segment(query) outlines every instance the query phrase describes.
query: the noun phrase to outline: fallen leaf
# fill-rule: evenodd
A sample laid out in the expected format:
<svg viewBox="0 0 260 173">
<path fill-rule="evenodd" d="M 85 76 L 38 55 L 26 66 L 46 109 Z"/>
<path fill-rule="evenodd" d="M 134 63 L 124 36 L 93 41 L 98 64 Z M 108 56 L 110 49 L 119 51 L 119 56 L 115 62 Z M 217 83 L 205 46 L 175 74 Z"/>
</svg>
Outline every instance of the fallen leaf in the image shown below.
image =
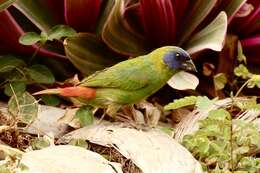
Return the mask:
<svg viewBox="0 0 260 173">
<path fill-rule="evenodd" d="M 18 170 L 18 173 L 58 173 L 56 172 L 63 173 L 84 173 L 89 171 L 95 173 L 122 173 L 119 163 L 110 162 L 103 157 L 97 153 L 87 150 L 83 148 L 70 145 L 62 145 L 60 146 L 54 146 L 45 148 L 41 150 L 37 150 L 24 153 L 20 162 L 22 164 L 23 164 L 29 168 L 25 170 Z"/>
<path fill-rule="evenodd" d="M 147 124 L 152 126 L 156 126 L 158 123 L 162 114 L 162 113 L 157 107 L 150 103 L 146 101 L 144 101 L 137 104 L 137 108 L 144 109 L 145 111 L 145 117 L 147 120 Z"/>
<path fill-rule="evenodd" d="M 79 120 L 75 119 L 76 113 L 79 109 L 80 108 L 76 108 L 72 109 L 66 109 L 66 113 L 65 111 L 64 116 L 60 117 L 58 121 L 59 123 L 68 124 L 70 126 L 74 128 L 80 128 L 80 124 Z"/>
<path fill-rule="evenodd" d="M 201 167 L 198 161 L 196 161 L 189 151 L 169 136 L 160 130 L 159 129 L 147 128 L 145 130 L 129 128 L 129 124 L 112 124 L 107 122 L 82 128 L 69 133 L 62 137 L 60 142 L 68 142 L 74 139 L 84 139 L 96 144 L 109 147 L 114 147 L 118 151 L 125 157 L 132 160 L 134 164 L 142 170 L 142 173 L 202 173 Z"/>
</svg>

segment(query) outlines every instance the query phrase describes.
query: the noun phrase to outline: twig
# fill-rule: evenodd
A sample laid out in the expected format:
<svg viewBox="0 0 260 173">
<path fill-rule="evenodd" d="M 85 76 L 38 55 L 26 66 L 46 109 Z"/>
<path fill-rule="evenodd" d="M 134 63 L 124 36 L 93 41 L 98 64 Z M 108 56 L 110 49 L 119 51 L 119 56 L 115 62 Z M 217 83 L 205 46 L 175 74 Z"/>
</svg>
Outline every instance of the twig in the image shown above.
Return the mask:
<svg viewBox="0 0 260 173">
<path fill-rule="evenodd" d="M 14 90 L 10 82 L 10 87 L 14 96 L 17 106 L 18 110 L 18 115 L 17 116 L 21 115 L 20 114 L 20 107 L 18 99 Z"/>
<path fill-rule="evenodd" d="M 248 83 L 250 82 L 250 79 L 246 81 L 240 88 L 237 92 L 235 96 L 233 97 L 237 97 Z"/>
</svg>

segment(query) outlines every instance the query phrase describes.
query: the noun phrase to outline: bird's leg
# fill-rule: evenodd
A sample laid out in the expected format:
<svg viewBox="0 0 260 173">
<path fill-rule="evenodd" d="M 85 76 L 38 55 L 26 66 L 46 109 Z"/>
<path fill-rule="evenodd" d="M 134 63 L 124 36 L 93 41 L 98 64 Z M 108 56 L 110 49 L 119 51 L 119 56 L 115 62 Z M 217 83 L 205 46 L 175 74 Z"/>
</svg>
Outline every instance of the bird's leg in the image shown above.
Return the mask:
<svg viewBox="0 0 260 173">
<path fill-rule="evenodd" d="M 137 110 L 135 109 L 134 104 L 130 104 L 132 105 L 129 105 L 130 110 L 133 118 L 135 122 L 140 122 L 140 116 L 138 114 Z"/>
<path fill-rule="evenodd" d="M 108 105 L 108 106 L 106 110 L 106 113 L 111 117 L 115 117 L 117 112 L 119 111 L 122 106 L 118 104 L 112 104 Z"/>
<path fill-rule="evenodd" d="M 127 117 L 131 118 L 132 121 L 139 124 L 144 124 L 145 122 L 144 116 L 142 112 L 141 111 L 136 109 L 134 106 L 134 104 L 131 104 L 124 106 L 123 109 L 124 116 Z"/>
<path fill-rule="evenodd" d="M 101 117 L 98 121 L 97 124 L 100 124 L 105 117 L 106 113 L 106 111 L 104 111 Z"/>
<path fill-rule="evenodd" d="M 98 122 L 99 125 L 103 119 L 104 119 L 106 114 L 113 118 L 115 117 L 118 111 L 121 107 L 121 105 L 115 104 L 110 104 L 104 112 L 101 117 L 99 121 Z"/>
</svg>

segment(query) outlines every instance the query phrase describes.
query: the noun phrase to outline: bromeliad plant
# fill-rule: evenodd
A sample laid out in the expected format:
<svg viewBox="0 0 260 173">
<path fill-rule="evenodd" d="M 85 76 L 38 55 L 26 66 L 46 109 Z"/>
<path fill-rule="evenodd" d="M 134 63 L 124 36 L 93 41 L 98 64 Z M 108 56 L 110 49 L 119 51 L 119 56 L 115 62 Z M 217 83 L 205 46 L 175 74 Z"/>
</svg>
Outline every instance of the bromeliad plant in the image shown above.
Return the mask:
<svg viewBox="0 0 260 173">
<path fill-rule="evenodd" d="M 226 33 L 233 31 L 227 28 L 228 25 L 235 26 L 236 21 L 240 16 L 252 15 L 250 25 L 258 18 L 259 12 L 259 2 L 252 0 L 247 3 L 254 5 L 254 10 L 246 14 L 241 12 L 240 8 L 244 9 L 247 0 L 191 0 L 112 0 L 83 0 L 79 1 L 71 0 L 21 0 L 17 1 L 11 0 L 2 0 L 0 3 L 0 9 L 3 10 L 0 14 L 0 20 L 2 21 L 0 25 L 0 53 L 3 54 L 9 52 L 26 55 L 31 54 L 39 48 L 38 55 L 46 57 L 67 58 L 71 61 L 74 66 L 86 76 L 96 71 L 112 65 L 120 61 L 129 56 L 133 57 L 145 54 L 158 47 L 166 45 L 176 45 L 182 47 L 188 51 L 194 58 L 199 57 L 201 53 L 209 49 L 216 51 L 221 51 L 226 39 Z M 65 24 L 70 26 L 76 30 L 78 34 L 64 40 L 62 48 L 61 42 L 57 41 L 52 42 L 48 41 L 39 49 L 40 44 L 35 44 L 31 46 L 24 46 L 18 43 L 19 37 L 25 34 L 23 32 L 32 31 L 46 33 L 50 31 L 52 27 L 60 24 Z M 242 45 L 246 47 L 245 41 L 242 39 Z M 224 72 L 220 68 L 217 73 Z M 236 33 L 243 33 L 243 29 Z M 225 43 L 229 44 L 228 38 Z M 258 28 L 257 25 L 252 28 Z M 256 40 L 254 43 L 259 44 Z"/>
<path fill-rule="evenodd" d="M 55 25 L 65 23 L 80 32 L 85 32 L 65 40 L 64 45 L 66 55 L 77 68 L 83 73 L 88 74 L 122 60 L 115 57 L 130 56 L 136 56 L 144 54 L 158 47 L 166 45 L 175 45 L 183 47 L 192 54 L 199 52 L 205 49 L 212 49 L 216 51 L 220 51 L 223 45 L 227 28 L 227 24 L 233 17 L 235 13 L 246 0 L 231 1 L 219 1 L 215 0 L 207 1 L 202 0 L 198 1 L 160 0 L 156 1 L 152 0 L 111 0 L 107 1 L 97 0 L 84 0 L 80 1 L 66 0 L 61 0 L 57 1 L 51 0 L 44 1 L 40 0 L 31 1 L 21 0 L 17 1 L 5 0 L 1 3 L 1 9 L 3 9 L 12 3 L 13 7 L 3 11 L 1 15 L 6 20 L 1 20 L 3 25 L 7 24 L 9 19 L 9 27 L 21 31 L 16 33 L 16 38 L 8 30 L 2 33 L 4 40 L 8 40 L 8 37 L 13 38 L 14 45 L 9 47 L 17 46 L 22 48 L 18 50 L 24 53 L 21 45 L 17 44 L 18 37 L 23 34 L 22 27 L 26 30 L 17 17 L 22 13 L 39 29 L 46 32 Z M 17 8 L 21 13 L 17 13 Z"/>
</svg>

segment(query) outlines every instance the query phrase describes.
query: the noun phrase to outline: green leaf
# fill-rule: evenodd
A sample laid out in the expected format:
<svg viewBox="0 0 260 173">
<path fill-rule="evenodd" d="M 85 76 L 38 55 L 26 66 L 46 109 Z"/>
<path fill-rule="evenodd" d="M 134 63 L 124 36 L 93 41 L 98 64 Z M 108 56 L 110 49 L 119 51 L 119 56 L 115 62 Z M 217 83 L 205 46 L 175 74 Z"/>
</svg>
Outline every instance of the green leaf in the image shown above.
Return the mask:
<svg viewBox="0 0 260 173">
<path fill-rule="evenodd" d="M 42 40 L 40 39 L 42 39 L 40 35 L 34 32 L 28 32 L 26 33 L 19 38 L 19 43 L 25 45 L 32 45 L 40 41 Z"/>
<path fill-rule="evenodd" d="M 0 173 L 12 173 L 12 171 L 10 169 L 7 164 L 1 164 L 0 167 Z"/>
<path fill-rule="evenodd" d="M 207 125 L 209 126 L 205 127 L 205 130 L 209 131 L 211 133 L 218 133 L 220 129 L 219 128 L 218 124 L 213 124 L 211 125 Z"/>
<path fill-rule="evenodd" d="M 19 167 L 21 170 L 21 171 L 25 171 L 29 170 L 29 167 L 22 163 L 21 164 L 20 162 Z"/>
<path fill-rule="evenodd" d="M 230 126 L 231 126 L 231 122 L 230 120 L 230 124 L 228 128 L 227 126 L 223 128 L 223 138 L 227 141 L 229 141 L 231 136 L 230 135 L 231 131 Z"/>
<path fill-rule="evenodd" d="M 239 155 L 247 153 L 250 149 L 249 146 L 242 146 L 240 147 L 239 147 L 234 150 L 233 149 L 233 154 L 241 154 Z"/>
<path fill-rule="evenodd" d="M 224 149 L 223 144 L 218 144 L 214 142 L 211 142 L 210 144 L 211 150 L 214 150 L 214 152 L 210 154 L 216 154 L 214 153 L 219 154 L 224 152 Z"/>
<path fill-rule="evenodd" d="M 245 65 L 241 64 L 239 66 L 234 69 L 234 74 L 239 77 L 242 77 L 244 79 L 250 78 L 252 74 L 250 73 Z"/>
<path fill-rule="evenodd" d="M 255 107 L 255 108 L 259 107 L 257 106 L 257 102 L 256 98 L 257 99 L 256 97 L 254 97 L 244 100 L 235 101 L 235 105 L 239 108 L 243 110 L 252 109 Z M 260 110 L 260 107 L 259 108 Z"/>
<path fill-rule="evenodd" d="M 46 66 L 42 65 L 32 65 L 32 66 L 26 69 L 28 73 L 31 78 L 31 79 L 37 83 L 47 84 L 51 84 L 55 82 L 55 79 L 52 73 Z"/>
<path fill-rule="evenodd" d="M 46 32 L 42 31 L 40 34 L 41 40 L 40 41 L 43 46 L 47 41 L 48 39 L 48 36 Z"/>
<path fill-rule="evenodd" d="M 174 129 L 170 127 L 157 127 L 157 128 L 166 134 L 172 137 L 174 134 Z"/>
<path fill-rule="evenodd" d="M 227 82 L 227 79 L 225 74 L 223 73 L 217 73 L 219 74 L 215 75 L 213 81 L 214 79 L 214 85 L 216 90 L 222 90 L 225 86 Z"/>
<path fill-rule="evenodd" d="M 10 82 L 19 82 L 17 81 L 23 82 L 27 82 L 26 75 L 24 72 L 25 71 L 21 71 L 24 69 L 16 68 L 17 69 L 5 74 L 5 78 Z"/>
<path fill-rule="evenodd" d="M 229 112 L 224 109 L 218 109 L 216 110 L 211 110 L 209 113 L 208 117 L 209 119 L 218 120 L 223 120 L 221 121 L 226 120 L 230 120 L 231 118 L 230 114 L 229 113 Z"/>
<path fill-rule="evenodd" d="M 211 49 L 217 51 L 221 51 L 222 47 L 223 47 L 227 30 L 227 16 L 225 12 L 221 12 L 209 25 L 204 28 L 199 32 L 194 35 L 186 44 L 185 49 L 191 54 L 198 52 L 205 49 Z"/>
<path fill-rule="evenodd" d="M 64 46 L 66 55 L 69 59 L 83 74 L 88 75 L 89 75 L 97 71 L 113 65 L 120 61 L 121 61 L 121 59 L 116 57 L 119 55 L 116 55 L 103 43 L 96 36 L 92 34 L 86 33 L 80 33 L 73 37 L 66 38 L 64 42 Z"/>
<path fill-rule="evenodd" d="M 7 96 L 11 96 L 15 93 L 21 93 L 25 92 L 26 88 L 26 83 L 24 82 L 19 82 L 15 81 L 17 82 L 13 82 L 6 84 L 4 91 L 4 92 Z"/>
<path fill-rule="evenodd" d="M 259 169 L 260 169 L 260 158 L 256 158 L 255 161 L 256 159 L 256 168 Z"/>
<path fill-rule="evenodd" d="M 237 54 L 237 58 L 239 62 L 244 62 L 246 64 L 247 63 L 245 55 L 244 56 L 242 46 L 240 41 L 238 41 L 237 45 L 237 49 L 238 53 Z"/>
<path fill-rule="evenodd" d="M 216 99 L 211 100 L 206 96 L 199 96 L 197 99 L 196 104 L 196 106 L 199 110 L 203 111 L 201 110 L 206 110 L 210 108 L 216 101 Z"/>
<path fill-rule="evenodd" d="M 40 137 L 33 139 L 31 142 L 31 146 L 33 150 L 39 150 L 50 146 L 50 142 L 42 137 Z"/>
<path fill-rule="evenodd" d="M 8 110 L 12 116 L 17 117 L 22 123 L 29 124 L 33 122 L 37 116 L 38 110 L 38 103 L 34 98 L 34 97 L 27 92 L 26 92 L 21 94 L 22 93 L 15 94 L 11 97 L 8 103 Z"/>
<path fill-rule="evenodd" d="M 84 148 L 88 148 L 88 142 L 87 144 L 86 140 L 82 139 L 73 139 L 68 143 L 71 145 L 82 147 Z"/>
<path fill-rule="evenodd" d="M 208 151 L 210 147 L 210 141 L 206 138 L 201 138 L 199 139 L 198 140 L 198 144 L 197 142 L 198 145 L 197 146 L 200 153 L 204 155 L 205 153 L 206 155 L 209 154 Z"/>
<path fill-rule="evenodd" d="M 70 37 L 75 35 L 76 33 L 76 31 L 72 28 L 68 26 L 64 25 L 57 25 L 52 28 L 51 29 L 48 33 L 48 40 L 52 41 L 54 39 L 59 40 L 63 37 Z"/>
<path fill-rule="evenodd" d="M 15 148 L 13 148 L 7 145 L 0 144 L 1 157 L 3 152 L 4 156 L 9 156 L 13 158 L 21 158 L 21 157 L 23 154 L 23 152 Z"/>
<path fill-rule="evenodd" d="M 234 171 L 234 173 L 248 173 L 248 171 Z"/>
<path fill-rule="evenodd" d="M 32 23 L 36 25 L 41 31 L 45 31 L 47 34 L 47 31 L 51 29 L 51 28 L 61 22 L 57 21 L 56 22 L 56 17 L 54 16 L 53 15 L 49 9 L 48 5 L 48 1 L 44 0 L 18 0 L 14 5 L 17 9 L 23 13 L 26 17 L 32 21 Z"/>
<path fill-rule="evenodd" d="M 251 79 L 250 79 L 248 84 L 247 85 L 248 88 L 252 88 L 256 86 L 256 87 L 260 88 L 260 75 L 252 74 Z"/>
<path fill-rule="evenodd" d="M 88 125 L 92 125 L 94 121 L 94 118 L 91 108 L 87 107 L 83 106 L 85 107 L 81 107 L 76 113 L 76 116 L 75 117 L 79 120 L 81 127 L 88 126 Z"/>
<path fill-rule="evenodd" d="M 9 72 L 15 69 L 16 68 L 17 68 L 25 66 L 25 62 L 22 60 L 10 55 L 5 55 L 7 56 L 0 56 L 0 73 L 4 73 Z"/>
<path fill-rule="evenodd" d="M 0 3 L 0 12 L 5 9 L 7 8 L 15 2 L 17 0 L 1 0 Z"/>
<path fill-rule="evenodd" d="M 131 28 L 129 24 L 124 17 L 125 1 L 123 0 L 115 0 L 115 4 L 112 10 L 111 11 L 109 16 L 105 23 L 103 28 L 102 37 L 105 43 L 112 49 L 118 53 L 129 56 L 135 57 L 141 55 L 146 54 L 148 50 L 144 36 L 135 31 L 133 28 Z"/>
<path fill-rule="evenodd" d="M 254 158 L 252 157 L 244 157 L 240 160 L 239 165 L 240 163 L 240 167 L 244 168 L 249 171 L 251 169 L 256 167 L 256 162 Z"/>
<path fill-rule="evenodd" d="M 249 138 L 252 145 L 254 145 L 258 147 L 260 147 L 260 138 L 259 131 L 258 133 L 256 129 L 255 132 L 255 134 L 248 134 L 251 136 Z"/>
<path fill-rule="evenodd" d="M 52 106 L 56 106 L 60 104 L 60 100 L 59 97 L 58 97 L 54 95 L 45 95 L 41 96 L 41 98 L 42 102 L 43 101 L 45 105 Z"/>
<path fill-rule="evenodd" d="M 190 36 L 198 26 L 206 17 L 217 3 L 217 0 L 209 0 L 211 1 L 205 0 L 193 0 L 189 6 L 192 8 L 187 10 L 188 14 L 186 14 L 186 18 L 183 19 L 184 22 L 185 20 L 185 26 L 190 26 L 188 27 L 184 27 L 181 31 L 183 32 L 179 33 L 181 36 L 180 40 L 178 43 L 178 45 L 182 45 L 183 43 L 187 41 Z"/>
<path fill-rule="evenodd" d="M 183 107 L 192 105 L 196 105 L 195 104 L 197 100 L 197 97 L 195 96 L 188 96 L 183 98 L 175 100 L 174 101 L 173 103 L 170 103 L 163 108 L 166 110 L 177 109 Z"/>
</svg>

